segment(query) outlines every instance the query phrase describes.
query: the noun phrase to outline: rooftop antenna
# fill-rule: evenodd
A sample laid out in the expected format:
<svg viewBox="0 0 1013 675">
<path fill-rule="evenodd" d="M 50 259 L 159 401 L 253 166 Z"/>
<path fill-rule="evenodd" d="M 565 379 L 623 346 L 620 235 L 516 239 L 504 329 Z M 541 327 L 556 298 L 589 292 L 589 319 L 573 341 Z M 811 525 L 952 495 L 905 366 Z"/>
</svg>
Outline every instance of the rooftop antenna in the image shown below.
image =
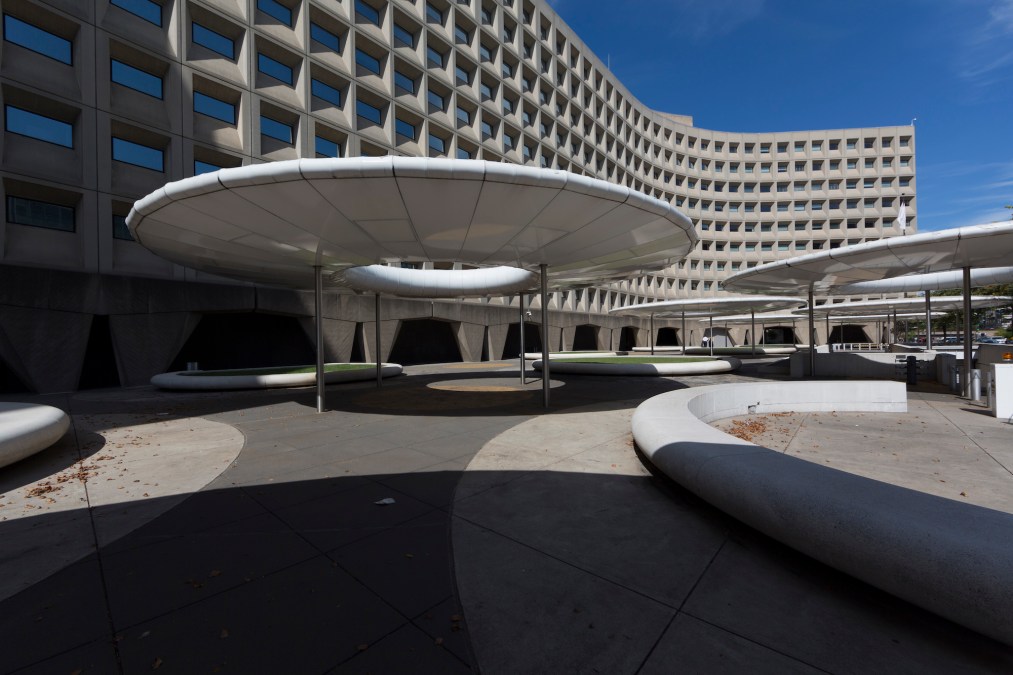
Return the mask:
<svg viewBox="0 0 1013 675">
<path fill-rule="evenodd" d="M 916 117 L 912 118 L 910 125 L 913 126 L 911 127 L 915 126 L 915 122 L 919 119 Z"/>
</svg>

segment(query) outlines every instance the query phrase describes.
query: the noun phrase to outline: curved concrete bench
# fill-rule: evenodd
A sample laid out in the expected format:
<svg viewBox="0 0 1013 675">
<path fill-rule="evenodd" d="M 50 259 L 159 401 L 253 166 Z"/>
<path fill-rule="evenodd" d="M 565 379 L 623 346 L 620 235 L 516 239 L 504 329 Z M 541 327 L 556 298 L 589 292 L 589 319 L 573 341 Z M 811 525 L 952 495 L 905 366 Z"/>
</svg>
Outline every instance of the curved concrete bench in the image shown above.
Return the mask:
<svg viewBox="0 0 1013 675">
<path fill-rule="evenodd" d="M 900 382 L 866 381 L 811 381 L 718 385 L 681 390 L 652 397 L 637 408 L 631 424 L 638 448 L 663 472 L 717 508 L 797 550 L 883 590 L 1007 644 L 1013 644 L 1013 516 L 853 475 L 760 447 L 721 432 L 706 423 L 716 419 L 748 413 L 834 411 L 906 412 L 906 387 Z"/>
<path fill-rule="evenodd" d="M 70 423 L 68 415 L 60 409 L 45 405 L 22 403 L 0 403 L 0 467 L 11 464 L 41 451 L 56 443 L 68 430 Z"/>
<path fill-rule="evenodd" d="M 176 390 L 229 390 L 313 386 L 316 382 L 315 372 L 286 374 L 206 375 L 199 375 L 200 371 L 176 371 L 156 375 L 150 380 L 153 385 L 163 389 Z M 374 380 L 376 376 L 375 363 L 365 368 L 329 372 L 325 373 L 325 383 L 330 384 Z M 380 374 L 385 378 L 402 374 L 402 365 L 383 363 Z"/>
<path fill-rule="evenodd" d="M 556 373 L 586 374 L 595 375 L 630 375 L 663 376 L 708 374 L 730 372 L 740 368 L 741 362 L 731 356 L 712 360 L 681 363 L 587 363 L 568 361 L 564 358 L 551 359 L 551 372 Z M 536 370 L 541 370 L 541 360 L 537 360 L 531 365 Z"/>
<path fill-rule="evenodd" d="M 760 356 L 770 356 L 789 355 L 796 352 L 797 348 L 788 346 L 786 347 L 765 347 L 757 346 L 755 349 L 755 355 Z M 727 355 L 750 356 L 754 353 L 749 346 L 741 347 L 714 347 L 713 350 L 714 355 Z M 686 350 L 686 355 L 707 355 L 711 353 L 710 347 L 688 347 Z"/>
</svg>

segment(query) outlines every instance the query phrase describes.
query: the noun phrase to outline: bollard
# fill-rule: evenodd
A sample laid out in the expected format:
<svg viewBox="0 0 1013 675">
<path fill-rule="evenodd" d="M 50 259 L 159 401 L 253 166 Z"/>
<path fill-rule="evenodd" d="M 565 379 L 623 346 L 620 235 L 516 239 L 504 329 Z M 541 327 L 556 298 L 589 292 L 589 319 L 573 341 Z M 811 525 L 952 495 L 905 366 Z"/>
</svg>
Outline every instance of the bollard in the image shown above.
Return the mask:
<svg viewBox="0 0 1013 675">
<path fill-rule="evenodd" d="M 918 373 L 918 366 L 917 359 L 914 355 L 906 357 L 906 383 L 909 385 L 917 385 Z"/>
<path fill-rule="evenodd" d="M 981 369 L 973 369 L 971 372 L 971 378 L 970 383 L 971 387 L 970 396 L 971 400 L 976 401 L 976 402 L 981 400 Z"/>
</svg>

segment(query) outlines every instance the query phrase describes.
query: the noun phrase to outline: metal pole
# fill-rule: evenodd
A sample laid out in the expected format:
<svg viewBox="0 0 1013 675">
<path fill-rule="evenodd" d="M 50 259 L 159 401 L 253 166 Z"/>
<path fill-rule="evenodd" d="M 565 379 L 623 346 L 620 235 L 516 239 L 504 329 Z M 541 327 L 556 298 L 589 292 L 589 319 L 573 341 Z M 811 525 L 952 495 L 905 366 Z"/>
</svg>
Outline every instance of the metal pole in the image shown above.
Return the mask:
<svg viewBox="0 0 1013 675">
<path fill-rule="evenodd" d="M 894 308 L 893 313 L 893 321 L 890 332 L 890 340 L 891 344 L 897 342 L 896 336 L 897 326 L 897 315 L 896 308 Z"/>
<path fill-rule="evenodd" d="M 526 366 L 524 338 L 525 328 L 524 294 L 522 292 L 519 296 L 519 307 L 520 351 L 519 355 L 520 367 L 520 384 L 525 385 L 525 370 Z"/>
<path fill-rule="evenodd" d="M 814 316 L 814 292 L 811 284 L 808 290 L 808 319 L 810 359 L 810 373 L 811 377 L 815 377 L 816 373 L 816 354 Z"/>
<path fill-rule="evenodd" d="M 751 324 L 750 337 L 752 350 L 751 351 L 754 357 L 756 353 L 755 322 L 755 311 L 752 307 L 750 311 L 751 317 Z"/>
<path fill-rule="evenodd" d="M 765 339 L 765 321 L 761 321 L 761 340 L 760 344 L 764 345 L 766 344 Z"/>
<path fill-rule="evenodd" d="M 382 358 L 380 318 L 380 293 L 375 293 L 375 329 L 376 357 L 376 381 L 377 387 L 382 386 Z"/>
<path fill-rule="evenodd" d="M 714 344 L 713 321 L 713 314 L 709 318 L 709 338 L 708 342 L 710 351 L 710 356 L 713 356 Z"/>
<path fill-rule="evenodd" d="M 316 409 L 319 414 L 325 410 L 325 385 L 323 331 L 322 302 L 322 266 L 314 266 L 314 295 L 316 358 Z"/>
<path fill-rule="evenodd" d="M 972 343 L 971 283 L 971 267 L 963 267 L 963 277 L 964 349 L 964 358 L 962 382 L 962 390 L 965 398 L 971 398 Z"/>
<path fill-rule="evenodd" d="M 653 357 L 654 354 L 654 315 L 653 311 L 650 315 L 650 352 Z"/>
<path fill-rule="evenodd" d="M 681 338 L 682 346 L 682 354 L 686 354 L 687 344 L 686 321 L 685 316 L 685 312 L 683 309 L 682 314 L 681 326 L 682 334 Z"/>
<path fill-rule="evenodd" d="M 543 406 L 548 409 L 550 402 L 550 372 L 548 315 L 548 299 L 547 264 L 540 264 L 541 289 L 542 341 L 542 372 Z"/>
<path fill-rule="evenodd" d="M 825 323 L 827 335 L 828 352 L 832 352 L 832 346 L 830 338 L 831 333 L 830 326 L 830 315 L 828 310 L 825 319 Z"/>
<path fill-rule="evenodd" d="M 932 350 L 932 337 L 931 314 L 931 290 L 925 290 L 925 311 L 926 333 L 926 350 Z"/>
</svg>

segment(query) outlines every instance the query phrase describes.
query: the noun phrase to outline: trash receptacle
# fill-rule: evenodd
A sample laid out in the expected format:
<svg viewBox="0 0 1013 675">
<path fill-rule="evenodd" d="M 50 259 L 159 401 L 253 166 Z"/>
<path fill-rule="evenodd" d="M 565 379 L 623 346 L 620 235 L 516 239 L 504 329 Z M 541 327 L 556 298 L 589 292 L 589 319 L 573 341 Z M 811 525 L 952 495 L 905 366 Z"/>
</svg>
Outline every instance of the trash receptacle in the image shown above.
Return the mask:
<svg viewBox="0 0 1013 675">
<path fill-rule="evenodd" d="M 909 385 L 917 385 L 918 367 L 917 358 L 912 355 L 906 357 L 906 383 Z"/>
</svg>

